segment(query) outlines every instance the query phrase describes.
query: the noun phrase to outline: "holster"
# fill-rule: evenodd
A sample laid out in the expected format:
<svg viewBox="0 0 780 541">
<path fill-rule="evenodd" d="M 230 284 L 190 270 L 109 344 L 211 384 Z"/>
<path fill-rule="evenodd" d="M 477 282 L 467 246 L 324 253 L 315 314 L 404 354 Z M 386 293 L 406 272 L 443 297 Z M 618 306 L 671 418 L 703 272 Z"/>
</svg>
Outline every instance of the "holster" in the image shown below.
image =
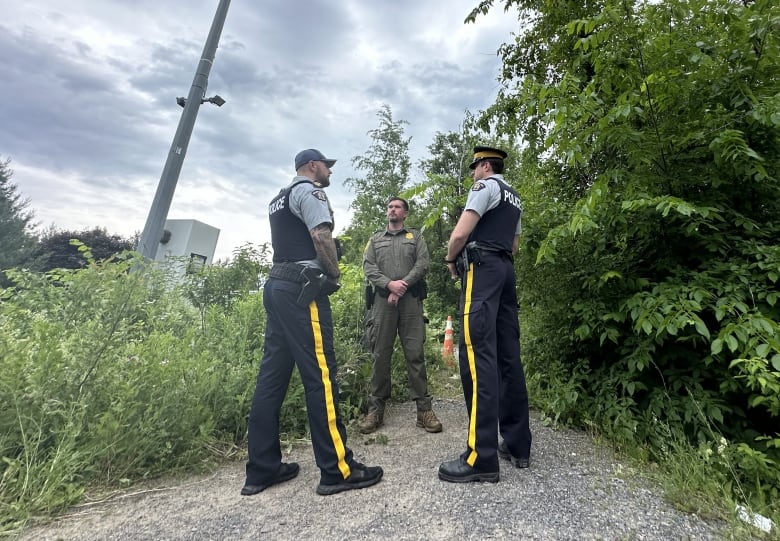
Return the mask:
<svg viewBox="0 0 780 541">
<path fill-rule="evenodd" d="M 461 277 L 467 272 L 471 263 L 478 267 L 482 262 L 482 249 L 475 241 L 471 241 L 466 245 L 458 256 L 455 261 L 456 270 Z"/>
<path fill-rule="evenodd" d="M 301 291 L 296 301 L 299 306 L 307 306 L 316 298 L 321 294 L 330 295 L 336 292 L 340 288 L 340 284 L 330 279 L 318 269 L 308 267 L 304 267 L 300 274 L 301 284 Z"/>
<path fill-rule="evenodd" d="M 425 300 L 427 297 L 427 284 L 424 278 L 423 278 L 409 287 L 407 292 L 413 296 L 421 300 Z"/>
<path fill-rule="evenodd" d="M 462 278 L 468 270 L 469 264 L 469 258 L 468 251 L 465 247 L 458 256 L 455 261 L 455 265 L 458 275 Z"/>
<path fill-rule="evenodd" d="M 372 309 L 374 302 L 374 295 L 375 291 L 373 285 L 366 279 L 365 292 L 365 308 L 367 312 Z"/>
<path fill-rule="evenodd" d="M 469 263 L 470 262 L 477 266 L 481 265 L 483 260 L 482 253 L 482 248 L 474 241 L 470 241 L 465 247 L 464 251 L 467 255 Z"/>
</svg>

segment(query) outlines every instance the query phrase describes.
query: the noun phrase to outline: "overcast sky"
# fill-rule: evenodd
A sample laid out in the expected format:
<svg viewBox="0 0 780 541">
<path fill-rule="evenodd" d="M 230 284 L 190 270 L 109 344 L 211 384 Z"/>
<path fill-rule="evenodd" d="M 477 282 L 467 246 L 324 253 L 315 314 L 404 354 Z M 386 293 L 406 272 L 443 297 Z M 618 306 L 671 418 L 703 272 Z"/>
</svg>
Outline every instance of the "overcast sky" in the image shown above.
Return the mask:
<svg viewBox="0 0 780 541">
<path fill-rule="evenodd" d="M 353 196 L 341 183 L 356 173 L 350 160 L 370 147 L 369 130 L 379 127 L 377 113 L 384 103 L 390 106 L 395 120 L 409 121 L 404 131 L 410 137 L 413 164 L 423 157 L 436 132 L 457 131 L 466 110 L 481 111 L 495 100 L 500 62 L 495 52 L 518 29 L 517 14 L 498 9 L 466 26 L 462 22 L 479 0 L 232 0 L 210 75 L 206 96 L 220 94 L 227 102 L 222 108 L 206 103 L 200 108 L 168 217 L 200 220 L 221 230 L 216 257 L 227 258 L 240 244 L 269 242 L 267 203 L 294 176 L 293 157 L 301 149 L 313 147 L 337 160 L 329 193 L 336 215 L 337 232 L 349 223 L 348 208 Z M 77 230 L 99 226 L 126 237 L 143 229 L 183 109 L 176 105 L 175 97 L 188 95 L 219 0 L 37 0 L 5 3 L 0 21 L 0 159 L 11 159 L 12 178 L 22 196 L 28 198 L 40 228 Z M 414 169 L 412 181 L 420 180 L 422 172 Z"/>
</svg>

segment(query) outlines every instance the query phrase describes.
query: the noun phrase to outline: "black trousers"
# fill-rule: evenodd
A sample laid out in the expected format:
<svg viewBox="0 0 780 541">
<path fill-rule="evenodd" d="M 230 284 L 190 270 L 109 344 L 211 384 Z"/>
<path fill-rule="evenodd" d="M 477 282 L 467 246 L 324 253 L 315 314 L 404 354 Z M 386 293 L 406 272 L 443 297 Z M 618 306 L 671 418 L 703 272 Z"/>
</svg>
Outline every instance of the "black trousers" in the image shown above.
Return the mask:
<svg viewBox="0 0 780 541">
<path fill-rule="evenodd" d="M 528 395 L 524 372 L 520 356 L 520 338 L 514 268 L 511 259 L 503 254 L 483 251 L 481 265 L 470 264 L 462 277 L 461 305 L 462 313 L 459 359 L 461 378 L 469 419 L 467 449 L 463 456 L 469 465 L 491 471 L 498 470 L 497 448 L 499 431 L 514 456 L 529 457 L 532 437 L 530 433 Z"/>
<path fill-rule="evenodd" d="M 316 464 L 321 469 L 321 482 L 334 483 L 349 477 L 353 454 L 346 444 L 346 431 L 338 411 L 338 385 L 336 379 L 337 366 L 333 344 L 333 329 L 331 308 L 328 296 L 320 295 L 305 308 L 295 302 L 301 288 L 298 283 L 271 278 L 264 285 L 263 300 L 267 316 L 263 358 L 261 362 L 249 418 L 248 441 L 248 461 L 246 467 L 246 485 L 266 484 L 273 481 L 282 459 L 279 437 L 279 411 L 288 389 L 294 365 L 298 367 L 305 391 L 308 418 Z"/>
</svg>

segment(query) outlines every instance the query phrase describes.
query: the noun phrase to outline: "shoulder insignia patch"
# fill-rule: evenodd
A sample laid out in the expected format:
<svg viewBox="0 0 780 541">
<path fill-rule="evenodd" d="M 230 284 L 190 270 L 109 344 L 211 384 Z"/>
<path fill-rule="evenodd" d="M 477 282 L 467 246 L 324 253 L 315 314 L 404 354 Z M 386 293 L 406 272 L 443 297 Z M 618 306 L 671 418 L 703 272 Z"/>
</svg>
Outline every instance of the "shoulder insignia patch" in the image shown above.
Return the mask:
<svg viewBox="0 0 780 541">
<path fill-rule="evenodd" d="M 472 186 L 471 191 L 479 191 L 487 187 L 484 182 L 480 181 L 479 181 Z"/>
<path fill-rule="evenodd" d="M 313 196 L 322 201 L 327 201 L 327 196 L 323 190 L 315 190 L 311 192 Z"/>
</svg>

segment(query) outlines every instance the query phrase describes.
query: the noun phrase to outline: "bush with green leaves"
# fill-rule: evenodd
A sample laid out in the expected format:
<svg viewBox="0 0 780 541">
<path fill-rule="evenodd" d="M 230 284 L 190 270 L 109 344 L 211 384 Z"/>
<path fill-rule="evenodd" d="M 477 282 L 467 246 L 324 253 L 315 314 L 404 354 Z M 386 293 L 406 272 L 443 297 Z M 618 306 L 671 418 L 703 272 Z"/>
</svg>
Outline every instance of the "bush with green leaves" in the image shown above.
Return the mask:
<svg viewBox="0 0 780 541">
<path fill-rule="evenodd" d="M 234 302 L 248 294 L 259 290 L 261 277 L 267 275 L 271 265 L 270 247 L 266 243 L 258 247 L 248 244 L 234 250 L 232 259 L 218 261 L 211 265 L 205 265 L 194 271 L 187 272 L 181 285 L 183 292 L 193 305 L 199 309 L 204 327 L 206 318 L 206 311 L 214 306 L 229 310 Z M 187 266 L 188 261 L 173 259 L 173 265 Z"/>
<path fill-rule="evenodd" d="M 726 439 L 734 457 L 729 475 L 754 503 L 777 501 L 780 491 L 780 308 L 777 291 L 780 274 L 780 83 L 780 7 L 772 1 L 672 0 L 661 3 L 542 3 L 531 0 L 508 0 L 530 24 L 500 51 L 504 62 L 499 98 L 482 119 L 484 127 L 495 126 L 500 136 L 525 139 L 522 173 L 514 180 L 526 204 L 523 254 L 520 264 L 526 358 L 533 395 L 554 420 L 595 425 L 618 440 L 639 442 L 661 456 L 670 426 L 696 446 Z M 488 0 L 475 9 L 473 18 L 491 6 Z"/>
<path fill-rule="evenodd" d="M 203 332 L 197 311 L 164 278 L 131 253 L 97 263 L 83 244 L 78 248 L 90 263 L 80 270 L 59 269 L 40 274 L 17 270 L 8 272 L 15 285 L 0 292 L 0 354 L 3 366 L 0 383 L 0 531 L 17 529 L 30 515 L 52 513 L 78 500 L 90 483 L 125 484 L 151 475 L 203 468 L 221 447 L 243 441 L 256 368 L 243 357 L 255 355 L 235 352 L 245 341 L 235 341 L 235 335 L 248 334 L 243 327 L 261 325 L 263 317 L 254 298 L 245 298 L 229 313 L 214 313 Z"/>
</svg>

